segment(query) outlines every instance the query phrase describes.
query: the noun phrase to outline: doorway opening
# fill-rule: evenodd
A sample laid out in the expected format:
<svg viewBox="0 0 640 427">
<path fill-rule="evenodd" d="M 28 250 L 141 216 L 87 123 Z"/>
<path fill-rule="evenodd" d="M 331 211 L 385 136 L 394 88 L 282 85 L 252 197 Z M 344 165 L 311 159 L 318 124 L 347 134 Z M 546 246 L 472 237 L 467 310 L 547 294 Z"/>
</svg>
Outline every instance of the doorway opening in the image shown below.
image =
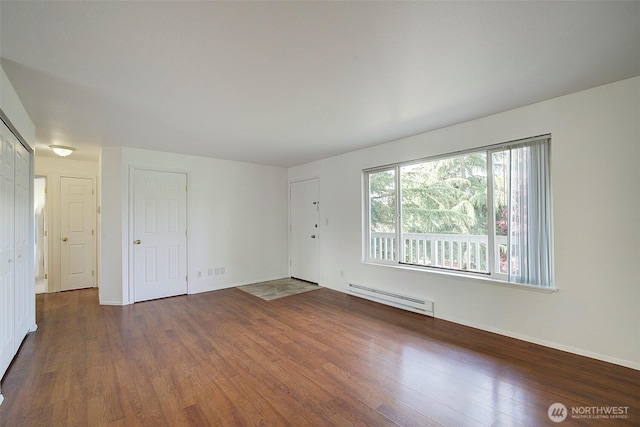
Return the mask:
<svg viewBox="0 0 640 427">
<path fill-rule="evenodd" d="M 35 282 L 35 294 L 48 292 L 48 240 L 47 209 L 46 196 L 47 180 L 45 176 L 36 176 L 34 182 L 34 228 L 35 244 L 34 248 Z"/>
</svg>

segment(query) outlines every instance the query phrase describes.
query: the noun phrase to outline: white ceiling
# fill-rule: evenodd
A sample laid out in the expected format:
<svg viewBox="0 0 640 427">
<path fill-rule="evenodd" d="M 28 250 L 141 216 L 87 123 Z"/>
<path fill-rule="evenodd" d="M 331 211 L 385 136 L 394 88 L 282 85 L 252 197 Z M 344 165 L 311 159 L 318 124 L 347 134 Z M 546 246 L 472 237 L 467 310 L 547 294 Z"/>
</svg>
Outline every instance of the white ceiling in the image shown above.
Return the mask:
<svg viewBox="0 0 640 427">
<path fill-rule="evenodd" d="M 607 83 L 640 75 L 640 2 L 142 2 L 8 2 L 0 2 L 0 53 L 3 67 L 37 128 L 37 155 L 48 155 L 50 143 L 77 147 L 74 159 L 96 159 L 100 147 L 129 146 L 281 166 L 296 165 L 522 106 Z"/>
</svg>

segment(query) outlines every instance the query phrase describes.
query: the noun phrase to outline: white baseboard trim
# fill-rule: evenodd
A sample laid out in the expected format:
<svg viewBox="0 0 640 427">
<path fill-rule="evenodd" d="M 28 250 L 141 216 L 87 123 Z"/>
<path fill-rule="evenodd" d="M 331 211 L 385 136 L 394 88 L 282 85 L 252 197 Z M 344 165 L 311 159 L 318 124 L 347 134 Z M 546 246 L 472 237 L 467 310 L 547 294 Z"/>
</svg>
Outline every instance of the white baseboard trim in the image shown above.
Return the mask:
<svg viewBox="0 0 640 427">
<path fill-rule="evenodd" d="M 539 345 L 574 354 L 636 370 L 640 370 L 640 362 L 636 362 L 618 358 L 554 342 L 538 339 L 527 335 L 515 333 L 473 322 L 471 322 L 454 317 L 444 316 L 437 314 L 433 317 L 476 329 L 485 331 Z M 343 293 L 350 294 L 345 288 L 334 287 L 322 284 L 320 285 Z"/>
<path fill-rule="evenodd" d="M 538 339 L 530 336 L 514 333 L 496 328 L 489 327 L 485 325 L 464 321 L 453 317 L 441 316 L 434 316 L 437 318 L 458 324 L 508 337 L 535 344 L 578 355 L 602 361 L 637 370 L 640 370 L 640 363 L 638 363 L 605 355 L 574 347 L 545 340 Z"/>
<path fill-rule="evenodd" d="M 120 301 L 106 301 L 100 300 L 99 305 L 118 306 L 122 306 L 127 305 Z"/>
</svg>

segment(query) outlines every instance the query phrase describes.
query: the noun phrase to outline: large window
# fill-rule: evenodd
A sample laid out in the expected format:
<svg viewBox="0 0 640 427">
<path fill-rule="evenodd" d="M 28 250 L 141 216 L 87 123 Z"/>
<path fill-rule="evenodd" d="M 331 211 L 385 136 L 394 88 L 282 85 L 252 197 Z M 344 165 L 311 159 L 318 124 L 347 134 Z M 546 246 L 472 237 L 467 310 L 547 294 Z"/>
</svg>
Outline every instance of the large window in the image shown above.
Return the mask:
<svg viewBox="0 0 640 427">
<path fill-rule="evenodd" d="M 366 261 L 387 264 L 400 264 L 486 275 L 502 281 L 546 287 L 552 287 L 551 227 L 550 218 L 550 179 L 549 162 L 550 138 L 546 136 L 488 147 L 484 149 L 372 169 L 365 171 L 367 224 L 365 241 Z"/>
</svg>

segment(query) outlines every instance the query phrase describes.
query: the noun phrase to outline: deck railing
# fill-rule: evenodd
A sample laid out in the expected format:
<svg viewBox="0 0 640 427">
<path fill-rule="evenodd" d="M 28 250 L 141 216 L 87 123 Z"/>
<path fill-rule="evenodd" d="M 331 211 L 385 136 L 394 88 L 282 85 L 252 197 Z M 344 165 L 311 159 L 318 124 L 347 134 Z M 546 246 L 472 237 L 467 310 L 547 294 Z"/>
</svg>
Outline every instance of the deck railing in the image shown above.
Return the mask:
<svg viewBox="0 0 640 427">
<path fill-rule="evenodd" d="M 484 235 L 451 234 L 413 233 L 404 233 L 402 237 L 403 243 L 403 256 L 402 263 L 427 266 L 449 268 L 468 271 L 487 272 L 489 263 L 488 236 Z M 375 260 L 397 260 L 396 233 L 371 232 L 370 259 Z M 500 261 L 500 247 L 506 250 L 507 240 L 506 236 L 495 236 L 495 259 Z"/>
</svg>

